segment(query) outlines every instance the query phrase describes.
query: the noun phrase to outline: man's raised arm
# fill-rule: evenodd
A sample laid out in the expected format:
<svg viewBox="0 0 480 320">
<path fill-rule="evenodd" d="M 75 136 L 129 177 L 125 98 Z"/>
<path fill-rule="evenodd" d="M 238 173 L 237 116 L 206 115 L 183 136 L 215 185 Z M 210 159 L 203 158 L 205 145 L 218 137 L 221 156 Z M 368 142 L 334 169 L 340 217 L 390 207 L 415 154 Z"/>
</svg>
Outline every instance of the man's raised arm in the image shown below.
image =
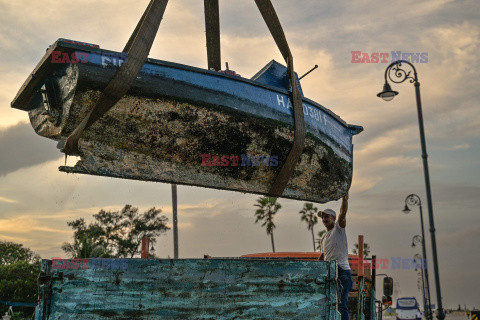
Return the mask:
<svg viewBox="0 0 480 320">
<path fill-rule="evenodd" d="M 338 223 L 341 228 L 345 228 L 346 224 L 346 215 L 348 208 L 348 201 L 349 197 L 347 193 L 342 199 L 342 204 L 340 209 L 340 213 L 338 219 Z"/>
</svg>

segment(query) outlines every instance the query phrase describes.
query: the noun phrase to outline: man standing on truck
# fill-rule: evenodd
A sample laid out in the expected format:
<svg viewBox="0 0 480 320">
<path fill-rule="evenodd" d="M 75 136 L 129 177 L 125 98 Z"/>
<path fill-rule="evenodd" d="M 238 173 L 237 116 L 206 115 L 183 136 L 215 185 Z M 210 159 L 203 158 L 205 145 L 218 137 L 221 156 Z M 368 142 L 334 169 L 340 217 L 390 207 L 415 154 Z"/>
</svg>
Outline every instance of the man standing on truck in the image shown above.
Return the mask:
<svg viewBox="0 0 480 320">
<path fill-rule="evenodd" d="M 347 239 L 345 230 L 346 224 L 346 215 L 348 207 L 348 194 L 343 197 L 338 219 L 336 222 L 336 214 L 334 210 L 328 209 L 319 212 L 318 214 L 327 230 L 320 241 L 320 248 L 322 253 L 319 259 L 329 261 L 336 260 L 338 268 L 338 278 L 340 281 L 342 287 L 340 295 L 341 297 L 341 302 L 339 306 L 339 310 L 341 314 L 341 320 L 349 320 L 349 315 L 347 306 L 348 296 L 353 284 L 348 259 L 348 250 Z"/>
</svg>

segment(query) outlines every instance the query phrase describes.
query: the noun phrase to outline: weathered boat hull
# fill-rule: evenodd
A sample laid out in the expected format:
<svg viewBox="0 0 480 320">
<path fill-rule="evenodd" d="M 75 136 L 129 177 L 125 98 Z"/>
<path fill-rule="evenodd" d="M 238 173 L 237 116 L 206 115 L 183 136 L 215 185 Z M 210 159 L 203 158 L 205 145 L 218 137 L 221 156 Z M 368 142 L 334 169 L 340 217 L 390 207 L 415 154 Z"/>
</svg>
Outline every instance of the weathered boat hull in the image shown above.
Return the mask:
<svg viewBox="0 0 480 320">
<path fill-rule="evenodd" d="M 262 194 L 267 194 L 291 147 L 293 140 L 293 114 L 288 91 L 243 78 L 177 64 L 149 59 L 129 91 L 112 109 L 86 131 L 80 140 L 81 160 L 73 167 L 59 167 L 62 171 L 150 181 L 156 181 Z M 63 142 L 90 110 L 122 62 L 121 54 L 58 42 L 55 48 L 77 56 L 88 54 L 85 63 L 52 63 L 49 56 L 43 60 L 35 85 L 27 83 L 12 104 L 13 107 L 28 110 L 32 126 L 39 135 Z M 307 99 L 303 99 L 307 133 L 304 151 L 284 192 L 282 197 L 318 202 L 325 202 L 337 199 L 347 193 L 352 179 L 352 136 L 359 127 L 349 126 L 330 111 Z M 36 86 L 37 90 L 30 89 L 30 99 L 23 93 L 30 87 Z M 43 85 L 43 96 L 39 89 Z"/>
</svg>

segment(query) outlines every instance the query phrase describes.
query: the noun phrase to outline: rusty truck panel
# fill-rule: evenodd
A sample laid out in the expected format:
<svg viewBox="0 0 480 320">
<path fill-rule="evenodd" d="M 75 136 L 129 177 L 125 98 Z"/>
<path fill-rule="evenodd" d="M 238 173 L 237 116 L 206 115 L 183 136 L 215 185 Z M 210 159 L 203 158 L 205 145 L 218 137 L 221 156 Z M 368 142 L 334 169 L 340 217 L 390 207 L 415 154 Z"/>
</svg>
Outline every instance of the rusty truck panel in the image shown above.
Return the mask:
<svg viewBox="0 0 480 320">
<path fill-rule="evenodd" d="M 80 262 L 72 260 L 54 261 L 42 260 L 42 271 L 39 282 L 39 303 L 36 314 L 35 320 L 104 319 L 314 319 L 339 320 L 339 314 L 336 310 L 336 262 L 312 261 L 297 261 L 286 259 L 230 258 L 214 259 L 164 259 L 158 260 L 130 259 L 84 259 Z"/>
</svg>

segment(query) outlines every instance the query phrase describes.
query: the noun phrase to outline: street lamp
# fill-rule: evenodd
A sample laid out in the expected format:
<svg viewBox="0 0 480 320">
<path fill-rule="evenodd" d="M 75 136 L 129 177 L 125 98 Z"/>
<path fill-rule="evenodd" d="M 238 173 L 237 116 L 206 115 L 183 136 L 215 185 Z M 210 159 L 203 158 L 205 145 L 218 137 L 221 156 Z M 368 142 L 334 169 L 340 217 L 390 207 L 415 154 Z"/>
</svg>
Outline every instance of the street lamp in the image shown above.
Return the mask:
<svg viewBox="0 0 480 320">
<path fill-rule="evenodd" d="M 383 90 L 377 96 L 387 101 L 391 100 L 399 93 L 392 90 L 388 82 L 388 79 L 394 83 L 402 83 L 408 79 L 410 83 L 414 83 L 416 98 L 417 110 L 421 144 L 422 154 L 427 200 L 432 248 L 432 252 L 436 287 L 437 303 L 438 307 L 437 312 L 437 318 L 440 320 L 444 320 L 445 314 L 443 309 L 438 266 L 434 220 L 430 183 L 425 137 L 424 130 L 423 117 L 421 105 L 420 90 L 420 85 L 415 67 L 410 62 L 403 60 L 399 60 L 391 63 L 385 70 L 385 82 Z M 404 64 L 412 69 L 409 71 L 405 70 L 402 68 Z"/>
<path fill-rule="evenodd" d="M 384 85 L 383 91 L 376 95 L 386 101 L 391 101 L 399 93 L 396 91 L 392 91 L 390 86 L 387 81 Z"/>
<path fill-rule="evenodd" d="M 415 235 L 412 239 L 412 245 L 410 246 L 415 247 L 417 244 L 422 243 L 422 248 L 423 246 L 423 237 L 419 235 Z M 424 258 L 425 260 L 425 257 Z"/>
<path fill-rule="evenodd" d="M 426 319 L 431 319 L 431 315 L 430 304 L 429 298 L 427 301 L 426 288 L 424 279 L 425 261 L 420 254 L 415 254 L 413 258 L 415 269 L 421 277 L 421 285 L 423 298 L 424 308 L 424 312 L 426 315 Z M 417 237 L 421 238 L 420 236 L 416 236 L 413 238 Z M 422 241 L 423 243 L 423 239 L 422 237 Z"/>
<path fill-rule="evenodd" d="M 429 283 L 428 271 L 426 250 L 425 241 L 424 227 L 423 218 L 423 213 L 421 200 L 419 196 L 415 194 L 411 194 L 406 197 L 405 202 L 405 206 L 402 211 L 407 214 L 411 212 L 409 205 L 417 205 L 419 208 L 421 227 L 422 236 L 417 235 L 413 237 L 412 242 L 412 247 L 415 247 L 416 244 L 421 243 L 422 247 L 423 262 L 422 267 L 422 273 L 424 273 L 426 294 L 426 299 L 428 308 L 425 308 L 426 318 L 432 320 L 431 301 Z"/>
</svg>

